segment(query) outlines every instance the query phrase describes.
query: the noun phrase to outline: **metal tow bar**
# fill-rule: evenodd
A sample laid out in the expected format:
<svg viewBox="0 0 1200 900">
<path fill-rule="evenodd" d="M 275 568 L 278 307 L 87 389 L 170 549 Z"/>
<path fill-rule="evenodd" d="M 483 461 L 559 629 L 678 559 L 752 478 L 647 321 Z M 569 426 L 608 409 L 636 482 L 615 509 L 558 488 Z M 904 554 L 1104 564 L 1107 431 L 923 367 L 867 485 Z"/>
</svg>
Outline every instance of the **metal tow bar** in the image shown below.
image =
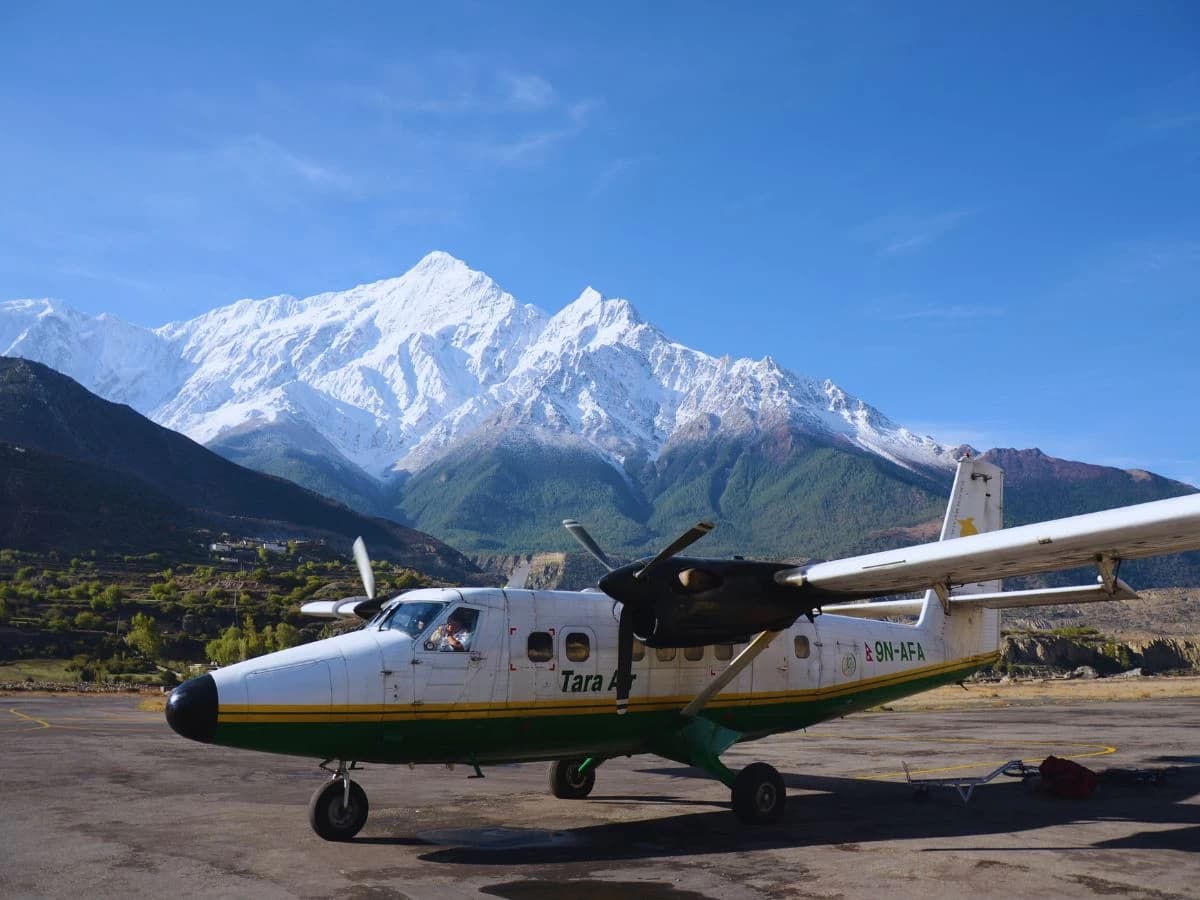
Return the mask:
<svg viewBox="0 0 1200 900">
<path fill-rule="evenodd" d="M 976 787 L 989 782 L 1002 775 L 1010 777 L 1025 779 L 1040 774 L 1038 767 L 1025 764 L 1020 758 L 1007 762 L 982 777 L 964 778 L 915 779 L 911 777 L 909 768 L 905 762 L 901 762 L 908 784 L 913 787 L 915 796 L 919 799 L 924 799 L 930 787 L 947 787 L 956 789 L 964 804 L 968 804 Z"/>
</svg>

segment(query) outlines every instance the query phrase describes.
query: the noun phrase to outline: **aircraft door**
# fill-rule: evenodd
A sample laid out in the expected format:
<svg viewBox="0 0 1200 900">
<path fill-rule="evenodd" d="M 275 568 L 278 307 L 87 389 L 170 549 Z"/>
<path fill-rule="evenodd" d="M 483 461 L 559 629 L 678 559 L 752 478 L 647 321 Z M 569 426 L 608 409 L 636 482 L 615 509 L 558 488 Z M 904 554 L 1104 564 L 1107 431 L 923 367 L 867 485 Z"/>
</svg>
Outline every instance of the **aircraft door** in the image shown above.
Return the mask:
<svg viewBox="0 0 1200 900">
<path fill-rule="evenodd" d="M 789 686 L 789 677 L 794 662 L 792 646 L 786 633 L 778 636 L 773 642 L 754 662 L 751 668 L 752 674 L 752 690 L 756 693 L 770 693 L 786 691 Z"/>
<path fill-rule="evenodd" d="M 450 704 L 471 701 L 490 702 L 495 680 L 485 665 L 488 661 L 487 649 L 499 647 L 499 630 L 502 626 L 501 612 L 473 603 L 463 602 L 452 606 L 429 633 L 414 646 L 413 670 L 415 703 L 420 705 Z"/>
<path fill-rule="evenodd" d="M 553 596 L 540 592 L 512 591 L 508 593 L 509 603 L 508 639 L 509 669 L 508 699 L 510 703 L 522 704 L 532 699 L 550 699 L 561 696 L 560 688 L 564 657 L 559 654 L 566 630 L 555 624 L 557 605 Z"/>
<path fill-rule="evenodd" d="M 788 689 L 796 691 L 819 688 L 821 681 L 821 645 L 814 626 L 803 620 L 792 627 L 789 633 L 780 636 L 779 640 L 788 658 L 788 670 L 787 675 Z"/>
</svg>

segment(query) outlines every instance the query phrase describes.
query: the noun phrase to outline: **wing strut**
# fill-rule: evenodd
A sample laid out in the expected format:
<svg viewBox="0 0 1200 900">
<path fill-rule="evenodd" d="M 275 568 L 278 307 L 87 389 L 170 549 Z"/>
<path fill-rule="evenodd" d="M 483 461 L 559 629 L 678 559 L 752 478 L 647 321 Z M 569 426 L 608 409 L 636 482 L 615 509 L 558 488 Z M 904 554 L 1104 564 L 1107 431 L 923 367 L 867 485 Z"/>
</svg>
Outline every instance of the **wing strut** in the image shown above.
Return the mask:
<svg viewBox="0 0 1200 900">
<path fill-rule="evenodd" d="M 726 686 L 733 680 L 765 650 L 782 631 L 763 631 L 756 636 L 730 663 L 725 670 L 711 682 L 685 706 L 681 713 L 684 718 L 693 718 Z"/>
</svg>

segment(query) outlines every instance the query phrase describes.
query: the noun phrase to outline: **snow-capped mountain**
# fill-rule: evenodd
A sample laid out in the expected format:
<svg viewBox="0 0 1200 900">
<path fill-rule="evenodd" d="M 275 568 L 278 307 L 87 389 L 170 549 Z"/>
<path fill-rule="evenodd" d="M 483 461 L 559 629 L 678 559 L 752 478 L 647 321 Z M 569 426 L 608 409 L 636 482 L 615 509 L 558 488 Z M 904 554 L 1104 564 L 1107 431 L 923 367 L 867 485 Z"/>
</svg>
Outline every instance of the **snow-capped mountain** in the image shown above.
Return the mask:
<svg viewBox="0 0 1200 900">
<path fill-rule="evenodd" d="M 209 445 L 260 430 L 324 438 L 295 449 L 338 456 L 379 481 L 397 473 L 420 471 L 463 445 L 503 427 L 520 426 L 531 435 L 569 436 L 619 466 L 632 456 L 653 460 L 701 426 L 704 434 L 752 435 L 780 426 L 846 443 L 909 468 L 950 468 L 955 450 L 895 425 L 877 410 L 835 386 L 788 372 L 768 357 L 759 360 L 716 358 L 669 340 L 623 299 L 606 299 L 591 287 L 553 316 L 514 298 L 488 277 L 447 254 L 434 251 L 401 277 L 302 299 L 284 296 L 239 301 L 193 319 L 147 330 L 107 316 L 89 317 L 50 300 L 0 302 L 0 354 L 34 359 L 58 369 L 107 399 L 126 403 L 155 421 Z"/>
</svg>

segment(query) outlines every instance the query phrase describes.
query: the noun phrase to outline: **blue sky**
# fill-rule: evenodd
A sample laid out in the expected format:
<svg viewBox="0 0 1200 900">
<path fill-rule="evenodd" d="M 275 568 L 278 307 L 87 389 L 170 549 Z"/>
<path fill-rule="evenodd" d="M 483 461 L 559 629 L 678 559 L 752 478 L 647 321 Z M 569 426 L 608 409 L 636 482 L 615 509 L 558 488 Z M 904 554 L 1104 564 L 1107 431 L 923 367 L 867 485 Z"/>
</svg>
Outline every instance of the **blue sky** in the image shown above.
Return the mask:
<svg viewBox="0 0 1200 900">
<path fill-rule="evenodd" d="M 589 285 L 629 300 L 670 336 L 711 353 L 774 358 L 802 374 L 831 378 L 900 422 L 953 442 L 1041 448 L 1054 455 L 1150 470 L 1200 483 L 1200 8 L 1193 3 L 965 4 L 722 4 L 609 2 L 594 10 L 562 3 L 327 4 L 0 4 L 0 298 L 56 296 L 76 308 L 154 326 L 247 296 L 317 293 L 401 273 L 431 248 L 445 249 L 491 275 L 521 299 L 555 311 Z"/>
</svg>

